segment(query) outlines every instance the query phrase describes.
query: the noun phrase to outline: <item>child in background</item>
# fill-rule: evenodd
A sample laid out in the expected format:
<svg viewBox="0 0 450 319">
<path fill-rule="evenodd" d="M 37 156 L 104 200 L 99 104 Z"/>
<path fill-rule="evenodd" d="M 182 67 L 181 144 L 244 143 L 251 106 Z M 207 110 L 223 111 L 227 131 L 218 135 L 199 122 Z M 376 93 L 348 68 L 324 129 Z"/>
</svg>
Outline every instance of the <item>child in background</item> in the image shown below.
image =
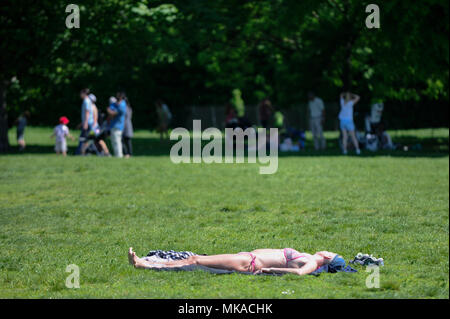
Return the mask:
<svg viewBox="0 0 450 319">
<path fill-rule="evenodd" d="M 30 113 L 29 111 L 25 111 L 17 120 L 16 118 L 15 124 L 17 124 L 17 129 L 16 133 L 17 137 L 17 141 L 19 148 L 20 151 L 24 151 L 26 146 L 24 135 L 25 127 L 27 126 L 27 122 L 30 117 Z"/>
<path fill-rule="evenodd" d="M 55 142 L 55 151 L 57 154 L 61 154 L 64 156 L 68 155 L 67 154 L 67 148 L 66 137 L 68 137 L 73 140 L 74 140 L 73 136 L 70 135 L 67 125 L 69 122 L 68 118 L 64 116 L 62 116 L 59 120 L 60 124 L 55 127 L 54 130 L 53 135 L 52 133 L 51 138 L 56 137 Z"/>
</svg>

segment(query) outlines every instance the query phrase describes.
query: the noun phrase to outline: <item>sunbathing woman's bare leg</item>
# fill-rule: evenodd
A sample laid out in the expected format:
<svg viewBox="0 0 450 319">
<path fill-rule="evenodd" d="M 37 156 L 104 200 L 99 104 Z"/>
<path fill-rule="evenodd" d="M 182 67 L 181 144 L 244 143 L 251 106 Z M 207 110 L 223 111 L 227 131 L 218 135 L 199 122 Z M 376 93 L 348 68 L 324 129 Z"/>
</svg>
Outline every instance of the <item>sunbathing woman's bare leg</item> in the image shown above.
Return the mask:
<svg viewBox="0 0 450 319">
<path fill-rule="evenodd" d="M 161 267 L 171 268 L 189 265 L 199 265 L 214 268 L 232 270 L 243 272 L 247 272 L 252 271 L 251 260 L 252 260 L 251 256 L 243 254 L 227 254 L 207 256 L 192 256 L 186 259 L 174 261 L 166 262 L 162 264 L 157 264 L 149 262 L 137 256 L 131 247 L 128 253 L 130 263 L 137 268 L 163 268 Z"/>
<path fill-rule="evenodd" d="M 138 268 L 152 268 L 152 266 L 153 264 L 143 259 L 138 257 L 134 251 L 132 249 L 130 246 L 128 254 L 129 263 L 135 267 Z"/>
</svg>

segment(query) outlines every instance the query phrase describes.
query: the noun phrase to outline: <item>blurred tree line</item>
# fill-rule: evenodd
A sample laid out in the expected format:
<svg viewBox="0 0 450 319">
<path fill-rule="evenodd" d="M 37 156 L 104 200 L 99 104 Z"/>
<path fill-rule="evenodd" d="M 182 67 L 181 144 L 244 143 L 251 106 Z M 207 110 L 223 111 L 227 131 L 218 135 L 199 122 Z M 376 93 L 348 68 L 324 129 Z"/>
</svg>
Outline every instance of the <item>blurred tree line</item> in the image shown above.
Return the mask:
<svg viewBox="0 0 450 319">
<path fill-rule="evenodd" d="M 87 86 L 97 95 L 99 108 L 106 108 L 108 97 L 118 90 L 125 90 L 135 111 L 135 126 L 150 128 L 156 123 L 153 102 L 158 98 L 164 98 L 176 113 L 182 115 L 188 105 L 222 105 L 231 100 L 233 89 L 240 89 L 245 104 L 254 104 L 268 95 L 275 105 L 285 109 L 306 101 L 306 91 L 313 90 L 325 101 L 335 101 L 340 91 L 350 89 L 361 95 L 366 106 L 374 99 L 382 99 L 404 117 L 403 126 L 448 126 L 449 30 L 448 0 L 425 0 L 413 3 L 405 0 L 379 1 L 381 29 L 367 29 L 365 7 L 372 1 L 341 0 L 174 0 L 169 3 L 156 0 L 115 0 L 77 1 L 81 17 L 79 30 L 65 27 L 67 1 L 43 0 L 3 0 L 0 9 L 0 126 L 2 131 L 24 110 L 31 110 L 31 124 L 54 125 L 60 115 L 67 115 L 76 125 L 80 116 L 79 90 Z M 426 116 L 415 120 L 417 114 Z"/>
</svg>

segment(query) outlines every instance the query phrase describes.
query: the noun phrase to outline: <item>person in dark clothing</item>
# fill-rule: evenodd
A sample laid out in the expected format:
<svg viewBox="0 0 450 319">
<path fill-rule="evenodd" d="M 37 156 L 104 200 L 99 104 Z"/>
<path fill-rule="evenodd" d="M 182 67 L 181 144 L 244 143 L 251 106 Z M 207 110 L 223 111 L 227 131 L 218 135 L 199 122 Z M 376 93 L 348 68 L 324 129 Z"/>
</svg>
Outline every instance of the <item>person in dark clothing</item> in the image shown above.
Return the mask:
<svg viewBox="0 0 450 319">
<path fill-rule="evenodd" d="M 123 153 L 125 158 L 129 158 L 132 154 L 132 139 L 133 135 L 132 114 L 132 109 L 128 99 L 126 99 L 127 105 L 125 118 L 124 129 L 122 139 Z"/>
<path fill-rule="evenodd" d="M 17 142 L 19 146 L 19 150 L 22 151 L 25 149 L 26 145 L 24 137 L 25 127 L 26 129 L 28 119 L 30 118 L 30 113 L 29 111 L 25 111 L 15 122 L 17 125 L 16 136 L 17 134 Z"/>
<path fill-rule="evenodd" d="M 261 124 L 262 127 L 268 129 L 271 123 L 272 115 L 274 110 L 271 102 L 268 98 L 264 98 L 259 104 L 258 109 L 259 107 L 259 116 Z"/>
</svg>

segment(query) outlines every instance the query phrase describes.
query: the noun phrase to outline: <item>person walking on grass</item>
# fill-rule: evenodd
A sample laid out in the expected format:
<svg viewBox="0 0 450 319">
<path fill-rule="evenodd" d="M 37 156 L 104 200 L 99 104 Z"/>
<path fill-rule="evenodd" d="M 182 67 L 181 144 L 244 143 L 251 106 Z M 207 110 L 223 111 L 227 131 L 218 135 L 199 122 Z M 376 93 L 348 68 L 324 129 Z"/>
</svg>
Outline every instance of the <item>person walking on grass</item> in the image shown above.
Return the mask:
<svg viewBox="0 0 450 319">
<path fill-rule="evenodd" d="M 98 118 L 99 117 L 98 113 L 98 109 L 96 105 L 97 99 L 95 95 L 91 93 L 89 96 L 88 96 L 91 101 L 92 104 L 93 118 L 92 132 L 94 132 L 94 134 L 99 131 L 99 127 Z"/>
<path fill-rule="evenodd" d="M 308 92 L 308 101 L 309 99 L 308 105 L 311 131 L 313 136 L 315 150 L 324 150 L 326 147 L 326 142 L 323 133 L 323 125 L 325 118 L 325 109 L 324 104 L 321 98 L 315 96 L 314 92 Z"/>
<path fill-rule="evenodd" d="M 360 154 L 359 144 L 358 143 L 355 132 L 355 125 L 353 119 L 353 109 L 355 104 L 360 100 L 359 96 L 350 92 L 344 92 L 340 94 L 340 100 L 341 110 L 339 114 L 340 128 L 342 132 L 342 136 L 343 154 L 346 155 L 347 153 L 348 136 L 349 134 L 356 151 L 356 154 Z"/>
<path fill-rule="evenodd" d="M 24 135 L 26 126 L 28 121 L 30 117 L 30 113 L 29 111 L 25 111 L 17 118 L 15 122 L 17 126 L 16 134 L 18 146 L 19 146 L 19 151 L 24 151 L 26 146 Z"/>
<path fill-rule="evenodd" d="M 195 265 L 241 272 L 250 272 L 255 274 L 264 273 L 269 273 L 282 274 L 289 273 L 299 275 L 305 275 L 313 272 L 325 265 L 336 268 L 346 268 L 345 260 L 339 255 L 335 253 L 326 251 L 321 251 L 314 254 L 302 253 L 291 248 L 279 249 L 257 249 L 250 252 L 242 252 L 235 254 L 227 254 L 204 256 L 194 255 L 186 259 L 173 261 L 155 263 L 138 257 L 130 246 L 128 253 L 129 263 L 136 268 L 152 269 L 169 268 L 175 268 L 184 266 Z"/>
<path fill-rule="evenodd" d="M 124 92 L 118 92 L 116 97 L 118 102 L 110 104 L 107 110 L 108 114 L 111 118 L 110 125 L 110 134 L 111 142 L 114 152 L 114 156 L 119 158 L 123 158 L 122 134 L 124 129 L 125 116 L 126 112 L 126 96 Z"/>
<path fill-rule="evenodd" d="M 70 134 L 69 129 L 67 125 L 69 122 L 68 118 L 64 116 L 63 116 L 59 118 L 59 122 L 60 124 L 55 127 L 54 130 L 53 135 L 52 133 L 51 138 L 55 137 L 55 150 L 56 154 L 61 154 L 65 157 L 67 154 L 67 146 L 66 137 L 68 137 L 73 140 L 74 140 L 73 136 Z"/>
<path fill-rule="evenodd" d="M 163 100 L 159 99 L 155 102 L 155 104 L 159 122 L 158 129 L 160 133 L 160 138 L 161 142 L 164 138 L 164 134 L 165 135 L 169 138 L 168 128 L 172 118 L 172 115 L 167 105 L 168 104 L 165 104 Z"/>
<path fill-rule="evenodd" d="M 126 111 L 124 125 L 123 135 L 122 139 L 123 149 L 123 153 L 125 158 L 128 158 L 132 156 L 132 139 L 133 135 L 132 114 L 132 108 L 127 98 L 126 101 Z"/>
<path fill-rule="evenodd" d="M 83 154 L 84 149 L 87 147 L 87 140 L 89 133 L 92 129 L 94 122 L 94 111 L 91 100 L 89 97 L 90 90 L 86 88 L 80 91 L 80 98 L 82 99 L 81 116 L 81 130 L 79 140 L 79 144 L 75 152 L 76 156 L 77 155 Z"/>
</svg>

